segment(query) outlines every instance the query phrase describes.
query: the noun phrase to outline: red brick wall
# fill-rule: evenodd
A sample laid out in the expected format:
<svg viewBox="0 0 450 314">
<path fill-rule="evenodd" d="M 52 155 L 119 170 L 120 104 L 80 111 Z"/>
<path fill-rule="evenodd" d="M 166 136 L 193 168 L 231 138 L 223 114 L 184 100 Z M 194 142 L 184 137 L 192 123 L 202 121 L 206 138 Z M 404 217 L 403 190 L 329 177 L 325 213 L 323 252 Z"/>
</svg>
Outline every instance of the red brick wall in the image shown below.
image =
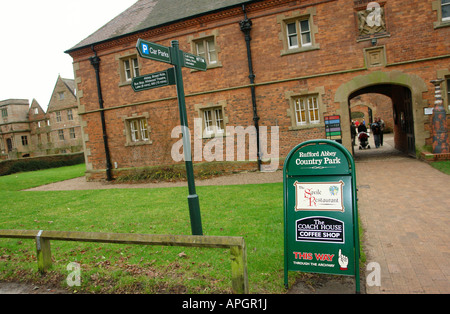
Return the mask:
<svg viewBox="0 0 450 314">
<path fill-rule="evenodd" d="M 256 86 L 256 97 L 261 126 L 278 126 L 280 131 L 280 158 L 284 158 L 294 146 L 306 140 L 326 137 L 323 125 L 301 130 L 290 130 L 291 120 L 287 113 L 290 104 L 285 95 L 290 92 L 315 91 L 319 88 L 324 110 L 321 115 L 343 114 L 349 108 L 340 108 L 340 104 L 335 102 L 336 91 L 341 86 L 357 77 L 380 71 L 388 72 L 397 71 L 422 79 L 429 88 L 429 92 L 423 94 L 423 102 L 432 106 L 434 94 L 429 81 L 435 78 L 438 70 L 449 69 L 449 58 L 443 58 L 426 61 L 392 65 L 396 63 L 446 55 L 450 53 L 449 40 L 450 28 L 433 29 L 433 23 L 437 17 L 430 0 L 409 2 L 388 0 L 379 2 L 385 7 L 388 37 L 378 38 L 378 45 L 385 47 L 387 67 L 376 67 L 365 70 L 364 49 L 372 47 L 371 41 L 358 41 L 356 11 L 366 6 L 367 1 L 280 1 L 260 2 L 247 6 L 248 16 L 253 20 L 252 39 L 251 43 Z M 101 60 L 100 72 L 108 136 L 112 163 L 117 162 L 118 168 L 124 168 L 173 163 L 170 153 L 172 145 L 178 140 L 170 138 L 171 129 L 179 124 L 175 86 L 171 86 L 135 93 L 130 86 L 120 86 L 119 57 L 136 52 L 136 40 L 140 38 L 168 46 L 173 39 L 177 39 L 182 50 L 190 52 L 189 36 L 196 38 L 218 32 L 217 45 L 220 50 L 218 57 L 222 67 L 200 72 L 183 69 L 187 113 L 189 124 L 193 129 L 193 119 L 199 117 L 194 105 L 226 101 L 225 113 L 229 126 L 253 126 L 253 117 L 250 87 L 242 87 L 249 84 L 246 45 L 238 22 L 244 18 L 241 9 L 237 8 L 220 19 L 204 19 L 173 31 L 151 31 L 94 46 Z M 93 55 L 91 48 L 73 52 L 78 89 L 82 93 L 79 102 L 83 121 L 88 168 L 92 170 L 105 170 L 105 157 L 99 112 L 91 112 L 99 109 L 95 73 L 88 59 Z M 317 31 L 314 35 L 316 43 L 321 49 L 282 56 L 283 45 L 280 39 L 281 26 L 278 22 L 281 16 L 288 17 L 312 12 Z M 126 147 L 123 116 L 141 115 L 148 112 L 151 145 Z M 166 69 L 170 65 L 139 58 L 141 75 Z M 343 127 L 348 129 L 344 135 L 350 136 L 349 121 L 343 121 Z M 426 120 L 420 128 L 426 133 L 430 129 Z M 192 96 L 194 93 L 215 92 Z"/>
</svg>

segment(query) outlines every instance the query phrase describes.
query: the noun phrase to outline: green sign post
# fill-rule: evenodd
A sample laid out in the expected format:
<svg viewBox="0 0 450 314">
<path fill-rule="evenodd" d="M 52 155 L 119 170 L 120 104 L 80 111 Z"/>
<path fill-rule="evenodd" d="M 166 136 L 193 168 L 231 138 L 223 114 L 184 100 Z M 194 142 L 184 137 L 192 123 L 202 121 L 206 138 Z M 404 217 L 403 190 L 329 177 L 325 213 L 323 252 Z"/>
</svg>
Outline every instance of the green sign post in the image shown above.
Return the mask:
<svg viewBox="0 0 450 314">
<path fill-rule="evenodd" d="M 283 173 L 284 181 L 284 219 L 285 227 L 284 238 L 285 246 L 284 257 L 285 261 L 284 278 L 286 288 L 288 288 L 288 271 L 295 271 L 355 276 L 356 293 L 360 292 L 359 273 L 359 240 L 358 219 L 356 195 L 356 181 L 355 166 L 353 158 L 346 148 L 337 142 L 329 140 L 315 140 L 299 144 L 288 155 L 285 161 Z"/>
<path fill-rule="evenodd" d="M 174 67 L 165 71 L 149 74 L 150 78 L 147 78 L 147 85 L 144 77 L 137 78 L 132 85 L 134 90 L 137 91 L 169 85 L 174 82 L 171 80 L 173 75 L 177 91 L 180 120 L 182 128 L 183 144 L 189 191 L 188 200 L 190 215 L 192 235 L 203 235 L 200 210 L 199 199 L 196 193 L 195 183 L 192 160 L 191 145 L 186 111 L 184 87 L 182 73 L 182 67 L 187 67 L 199 70 L 206 71 L 207 65 L 205 60 L 201 57 L 192 55 L 179 50 L 179 44 L 177 40 L 173 40 L 170 47 L 161 46 L 161 45 L 139 39 L 137 43 L 136 48 L 141 57 L 153 60 L 172 64 Z M 158 78 L 166 83 L 157 84 Z M 166 74 L 161 72 L 167 72 Z"/>
<path fill-rule="evenodd" d="M 163 71 L 145 75 L 143 76 L 136 77 L 132 79 L 132 89 L 136 92 L 157 88 L 170 85 L 175 85 L 175 75 L 173 67 Z"/>
<path fill-rule="evenodd" d="M 145 58 L 153 60 L 168 63 L 172 64 L 171 63 L 171 58 L 170 51 L 169 47 L 167 47 L 151 42 L 146 41 L 139 38 L 136 47 L 139 54 L 142 58 Z"/>
</svg>

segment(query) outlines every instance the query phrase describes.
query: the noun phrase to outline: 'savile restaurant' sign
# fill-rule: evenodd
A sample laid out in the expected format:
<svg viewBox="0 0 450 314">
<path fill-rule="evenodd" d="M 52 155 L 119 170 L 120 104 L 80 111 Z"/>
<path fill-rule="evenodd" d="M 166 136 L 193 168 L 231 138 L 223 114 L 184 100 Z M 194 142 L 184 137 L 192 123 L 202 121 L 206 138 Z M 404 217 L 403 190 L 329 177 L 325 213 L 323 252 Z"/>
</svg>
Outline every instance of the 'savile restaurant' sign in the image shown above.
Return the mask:
<svg viewBox="0 0 450 314">
<path fill-rule="evenodd" d="M 359 292 L 359 242 L 356 194 L 356 178 L 353 158 L 346 148 L 337 142 L 329 140 L 316 140 L 303 143 L 294 148 L 286 158 L 284 166 L 284 210 L 285 232 L 285 284 L 288 288 L 288 271 L 296 271 L 355 276 L 356 292 Z"/>
</svg>

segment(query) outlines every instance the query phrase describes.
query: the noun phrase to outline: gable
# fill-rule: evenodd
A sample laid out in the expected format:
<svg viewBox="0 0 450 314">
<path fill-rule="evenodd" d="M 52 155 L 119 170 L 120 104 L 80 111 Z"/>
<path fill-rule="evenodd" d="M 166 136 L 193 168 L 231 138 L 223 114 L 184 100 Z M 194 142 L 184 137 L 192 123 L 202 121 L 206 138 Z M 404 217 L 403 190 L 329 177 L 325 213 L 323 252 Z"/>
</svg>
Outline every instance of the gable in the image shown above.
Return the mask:
<svg viewBox="0 0 450 314">
<path fill-rule="evenodd" d="M 48 107 L 47 112 L 50 112 L 63 109 L 64 108 L 70 108 L 76 106 L 76 101 L 77 101 L 74 90 L 75 84 L 74 80 L 58 77 L 58 79 L 55 85 Z"/>
</svg>

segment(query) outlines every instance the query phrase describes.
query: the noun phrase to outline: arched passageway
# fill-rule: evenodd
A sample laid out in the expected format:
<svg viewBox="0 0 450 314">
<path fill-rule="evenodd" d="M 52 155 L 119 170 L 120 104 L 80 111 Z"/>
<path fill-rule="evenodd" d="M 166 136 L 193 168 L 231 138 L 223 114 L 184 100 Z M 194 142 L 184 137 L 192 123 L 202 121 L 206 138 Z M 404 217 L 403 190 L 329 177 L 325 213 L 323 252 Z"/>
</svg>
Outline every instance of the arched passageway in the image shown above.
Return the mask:
<svg viewBox="0 0 450 314">
<path fill-rule="evenodd" d="M 351 100 L 356 97 L 368 94 L 379 94 L 384 95 L 390 98 L 392 102 L 392 117 L 394 124 L 393 128 L 394 134 L 394 144 L 395 148 L 404 153 L 415 157 L 416 148 L 425 145 L 425 139 L 430 136 L 429 132 L 424 129 L 425 122 L 427 118 L 423 112 L 423 108 L 428 106 L 426 99 L 423 98 L 423 94 L 428 92 L 428 88 L 423 79 L 414 74 L 406 74 L 400 71 L 393 71 L 389 72 L 379 71 L 374 71 L 366 75 L 362 75 L 354 77 L 342 85 L 336 90 L 334 101 L 339 104 L 340 108 L 337 112 L 341 117 L 343 137 L 343 145 L 353 152 L 352 138 L 351 133 Z"/>
<path fill-rule="evenodd" d="M 381 149 L 384 145 L 384 140 L 385 134 L 393 134 L 388 137 L 393 141 L 388 145 L 399 151 L 415 157 L 414 115 L 413 115 L 411 91 L 406 87 L 393 84 L 379 84 L 362 88 L 350 94 L 349 97 L 350 116 L 355 118 L 355 110 L 367 107 L 367 112 L 359 112 L 364 113 L 364 119 L 358 118 L 351 120 L 365 124 L 369 135 L 368 145 L 359 145 L 358 134 L 356 134 L 355 146 L 353 146 L 354 155 L 359 156 L 361 146 L 362 150 L 375 149 L 380 149 L 380 151 L 386 151 Z M 381 146 L 377 147 L 374 144 L 374 134 L 371 126 L 380 119 L 383 120 L 385 131 L 380 135 L 381 139 Z M 364 155 L 373 155 L 366 153 Z"/>
</svg>

